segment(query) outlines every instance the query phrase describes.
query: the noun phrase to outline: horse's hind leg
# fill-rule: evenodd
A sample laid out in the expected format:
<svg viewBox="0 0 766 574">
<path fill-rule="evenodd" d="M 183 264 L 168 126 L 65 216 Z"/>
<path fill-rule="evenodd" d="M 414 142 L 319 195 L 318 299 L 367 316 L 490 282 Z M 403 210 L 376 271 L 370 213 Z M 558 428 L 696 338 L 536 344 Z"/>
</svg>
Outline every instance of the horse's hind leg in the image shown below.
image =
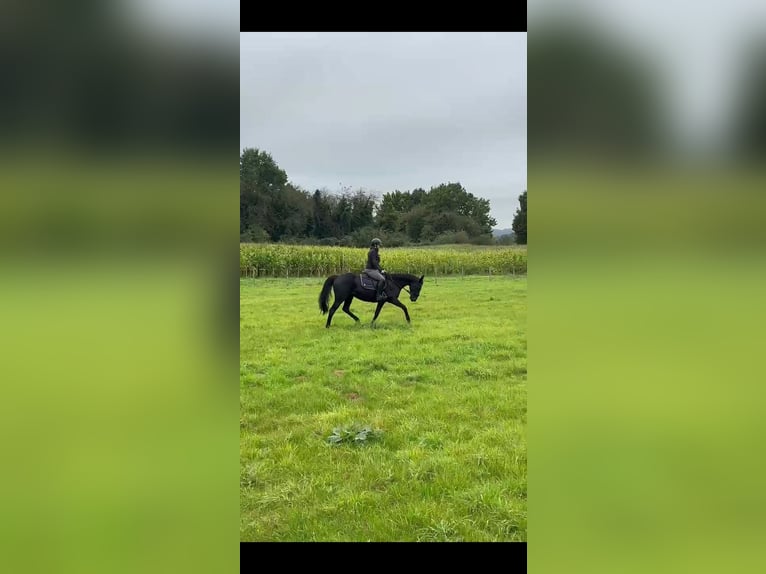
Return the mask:
<svg viewBox="0 0 766 574">
<path fill-rule="evenodd" d="M 353 300 L 353 295 L 349 295 L 345 301 L 344 305 L 343 306 L 343 311 L 347 314 L 352 318 L 353 318 L 355 322 L 359 323 L 359 318 L 354 314 L 350 311 L 350 306 Z"/>
<path fill-rule="evenodd" d="M 333 304 L 329 310 L 328 316 L 326 324 L 326 328 L 330 327 L 332 319 L 335 313 L 340 306 L 343 302 L 346 296 L 346 289 L 340 288 L 336 284 L 334 287 L 334 300 Z"/>
<path fill-rule="evenodd" d="M 328 316 L 326 324 L 326 328 L 329 328 L 334 314 L 339 307 L 340 307 L 341 301 L 336 298 L 336 299 L 333 304 L 329 310 Z"/>
</svg>

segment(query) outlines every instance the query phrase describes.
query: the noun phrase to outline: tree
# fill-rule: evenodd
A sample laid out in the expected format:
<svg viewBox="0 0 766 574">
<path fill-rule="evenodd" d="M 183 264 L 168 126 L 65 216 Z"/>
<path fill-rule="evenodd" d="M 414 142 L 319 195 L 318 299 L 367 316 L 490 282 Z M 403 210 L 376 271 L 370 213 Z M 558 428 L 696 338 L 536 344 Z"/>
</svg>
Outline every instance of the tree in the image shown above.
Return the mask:
<svg viewBox="0 0 766 574">
<path fill-rule="evenodd" d="M 253 188 L 260 186 L 265 189 L 277 189 L 286 184 L 288 180 L 286 172 L 280 168 L 269 154 L 256 148 L 245 148 L 240 157 L 240 180 L 246 187 Z"/>
<path fill-rule="evenodd" d="M 742 77 L 740 81 L 740 93 L 733 119 L 733 135 L 734 150 L 740 159 L 747 161 L 756 161 L 760 165 L 766 155 L 766 42 L 760 40 L 747 46 L 747 51 L 744 55 L 744 63 Z"/>
<path fill-rule="evenodd" d="M 396 191 L 384 194 L 380 205 L 377 211 L 377 222 L 378 226 L 387 231 L 398 231 L 402 228 L 401 217 L 410 210 L 412 204 L 410 192 L 402 192 L 396 189 Z"/>
<path fill-rule="evenodd" d="M 405 230 L 411 241 L 419 241 L 421 238 L 421 233 L 427 221 L 429 213 L 424 207 L 419 205 L 404 215 L 402 219 L 405 225 L 404 231 Z"/>
<path fill-rule="evenodd" d="M 289 211 L 284 208 L 283 201 L 284 189 L 287 184 L 287 174 L 280 168 L 269 154 L 255 148 L 245 148 L 240 156 L 240 235 L 246 233 L 249 229 L 257 226 L 265 230 L 272 239 L 278 239 L 282 231 L 279 227 L 283 222 L 276 212 L 281 211 Z"/>
<path fill-rule="evenodd" d="M 520 206 L 517 210 L 513 220 L 512 227 L 516 243 L 526 245 L 527 243 L 527 189 L 519 197 Z"/>
<path fill-rule="evenodd" d="M 431 240 L 438 234 L 463 231 L 472 239 L 491 233 L 492 227 L 497 223 L 490 215 L 489 200 L 478 198 L 467 192 L 460 183 L 446 183 L 433 187 L 427 192 L 421 188 L 405 192 L 397 191 L 384 194 L 377 212 L 377 223 L 382 229 L 392 232 L 405 232 L 412 241 Z"/>
<path fill-rule="evenodd" d="M 384 194 L 379 204 L 375 196 L 360 189 L 356 191 L 346 188 L 339 193 L 331 193 L 324 189 L 309 193 L 290 182 L 287 175 L 267 152 L 254 148 L 245 148 L 240 155 L 240 236 L 242 241 L 305 242 L 366 246 L 372 236 L 382 237 L 388 246 L 401 245 L 410 242 L 454 240 L 476 242 L 486 242 L 496 221 L 490 216 L 490 202 L 468 193 L 460 183 L 444 183 L 427 190 L 420 188 L 403 192 L 398 190 Z"/>
<path fill-rule="evenodd" d="M 312 196 L 312 206 L 313 226 L 311 232 L 312 235 L 317 238 L 327 237 L 331 235 L 331 231 L 330 227 L 331 221 L 331 208 L 327 201 L 326 194 L 317 189 Z"/>
<path fill-rule="evenodd" d="M 335 207 L 333 216 L 338 228 L 338 236 L 340 237 L 344 236 L 351 231 L 352 217 L 352 205 L 345 194 L 339 197 Z"/>
<path fill-rule="evenodd" d="M 359 190 L 350 197 L 352 206 L 351 225 L 352 229 L 354 230 L 373 225 L 373 212 L 375 204 L 375 197 L 360 190 Z"/>
<path fill-rule="evenodd" d="M 657 76 L 651 62 L 624 47 L 622 42 L 586 22 L 569 16 L 541 26 L 530 39 L 528 47 L 529 76 L 528 81 L 529 121 L 529 158 L 550 157 L 553 153 L 571 156 L 592 156 L 600 159 L 624 157 L 634 162 L 638 157 L 659 153 L 665 141 L 665 120 Z"/>
<path fill-rule="evenodd" d="M 459 231 L 466 230 L 472 236 L 491 232 L 492 228 L 496 224 L 496 220 L 489 216 L 490 209 L 489 200 L 478 198 L 467 192 L 460 183 L 447 183 L 432 188 L 426 195 L 424 202 L 434 214 L 449 214 L 451 223 L 446 226 L 443 222 L 434 226 L 435 231 L 443 231 L 450 230 Z M 474 221 L 476 229 L 468 231 L 465 227 L 465 222 L 469 219 Z"/>
</svg>

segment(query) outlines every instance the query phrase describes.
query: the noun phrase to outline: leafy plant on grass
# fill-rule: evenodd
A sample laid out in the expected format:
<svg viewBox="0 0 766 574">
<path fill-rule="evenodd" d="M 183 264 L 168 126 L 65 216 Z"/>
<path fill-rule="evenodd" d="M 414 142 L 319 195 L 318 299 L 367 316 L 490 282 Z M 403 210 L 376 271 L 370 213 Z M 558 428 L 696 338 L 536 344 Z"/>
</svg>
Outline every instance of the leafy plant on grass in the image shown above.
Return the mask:
<svg viewBox="0 0 766 574">
<path fill-rule="evenodd" d="M 374 429 L 369 426 L 352 425 L 344 427 L 337 427 L 333 429 L 333 433 L 329 436 L 327 440 L 331 445 L 350 444 L 367 444 L 372 441 L 378 439 L 383 435 L 381 429 Z"/>
</svg>

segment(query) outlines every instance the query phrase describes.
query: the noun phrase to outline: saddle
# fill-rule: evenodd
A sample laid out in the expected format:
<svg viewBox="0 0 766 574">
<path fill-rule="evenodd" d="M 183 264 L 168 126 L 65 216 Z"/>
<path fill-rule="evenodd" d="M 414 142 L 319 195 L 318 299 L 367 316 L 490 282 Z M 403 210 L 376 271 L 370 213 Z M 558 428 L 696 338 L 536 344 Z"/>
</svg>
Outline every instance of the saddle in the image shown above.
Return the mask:
<svg viewBox="0 0 766 574">
<path fill-rule="evenodd" d="M 376 281 L 371 278 L 364 273 L 360 273 L 360 280 L 361 286 L 365 289 L 376 290 Z"/>
</svg>

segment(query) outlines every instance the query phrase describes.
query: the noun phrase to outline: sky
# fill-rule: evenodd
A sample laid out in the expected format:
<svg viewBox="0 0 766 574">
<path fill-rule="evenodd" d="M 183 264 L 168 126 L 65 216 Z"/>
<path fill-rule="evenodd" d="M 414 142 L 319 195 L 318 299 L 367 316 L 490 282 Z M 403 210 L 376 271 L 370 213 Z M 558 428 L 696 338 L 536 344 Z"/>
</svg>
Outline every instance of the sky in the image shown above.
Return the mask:
<svg viewBox="0 0 766 574">
<path fill-rule="evenodd" d="M 656 73 L 657 89 L 667 105 L 669 126 L 680 144 L 692 150 L 704 151 L 706 147 L 725 145 L 726 131 L 740 96 L 744 51 L 751 40 L 766 35 L 766 3 L 758 0 L 729 0 L 725 2 L 699 2 L 695 0 L 647 0 L 641 3 L 630 0 L 542 0 L 529 4 L 529 19 L 533 31 L 548 18 L 561 19 L 567 13 L 582 15 L 599 35 L 606 33 L 617 43 L 646 58 Z"/>
<path fill-rule="evenodd" d="M 500 229 L 511 227 L 520 194 L 527 189 L 526 33 L 349 33 L 240 33 L 240 149 L 255 148 L 268 152 L 293 183 L 308 191 L 325 188 L 331 191 L 364 189 L 377 195 L 396 190 L 429 189 L 442 183 L 459 182 L 471 194 L 490 200 L 491 213 Z"/>
</svg>

